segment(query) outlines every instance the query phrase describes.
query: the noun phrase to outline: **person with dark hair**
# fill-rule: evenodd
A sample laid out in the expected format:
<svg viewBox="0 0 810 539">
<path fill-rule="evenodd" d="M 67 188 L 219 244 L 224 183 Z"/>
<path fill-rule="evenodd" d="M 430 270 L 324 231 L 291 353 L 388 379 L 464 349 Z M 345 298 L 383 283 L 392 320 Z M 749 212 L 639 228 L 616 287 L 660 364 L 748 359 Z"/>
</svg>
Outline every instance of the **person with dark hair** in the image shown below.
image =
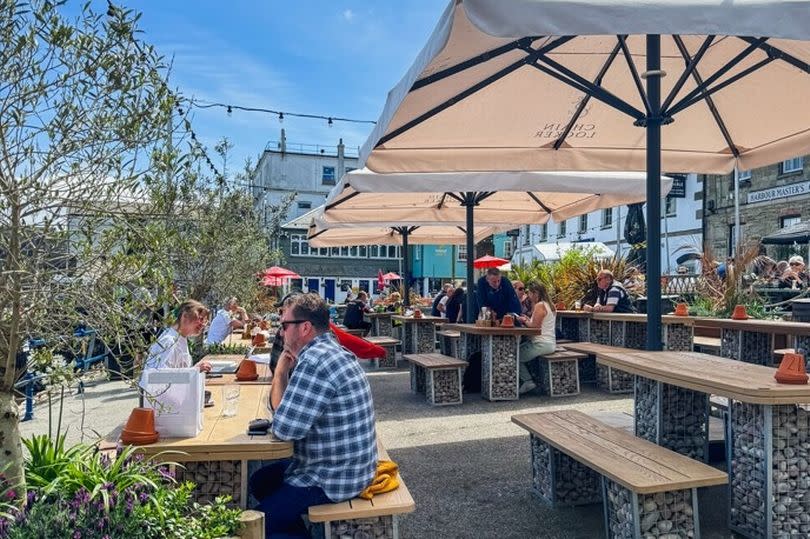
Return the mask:
<svg viewBox="0 0 810 539">
<path fill-rule="evenodd" d="M 451 292 L 450 299 L 446 302 L 445 310 L 447 317 L 449 323 L 462 323 L 465 321 L 464 314 L 466 295 L 463 288 L 460 287 Z"/>
<path fill-rule="evenodd" d="M 445 283 L 440 291 L 434 299 L 432 304 L 431 311 L 431 316 L 439 317 L 443 316 L 444 311 L 442 310 L 443 306 L 446 311 L 446 302 L 450 300 L 443 300 L 447 297 L 452 293 L 453 289 L 453 285 L 450 283 Z"/>
<path fill-rule="evenodd" d="M 285 347 L 277 364 L 269 401 L 274 411 L 272 432 L 279 439 L 294 442 L 292 458 L 276 462 L 259 470 L 250 477 L 250 492 L 259 502 L 258 508 L 266 513 L 265 528 L 267 537 L 309 537 L 301 517 L 310 506 L 352 499 L 365 489 L 375 477 L 377 458 L 374 409 L 369 385 L 365 374 L 355 357 L 340 345 L 329 329 L 329 313 L 324 300 L 313 294 L 299 294 L 286 299 L 280 321 Z"/>
<path fill-rule="evenodd" d="M 479 279 L 476 289 L 477 308 L 487 307 L 493 310 L 496 314 L 498 319 L 502 319 L 505 314 L 510 313 L 521 314 L 521 306 L 517 295 L 510 281 L 502 278 L 500 270 L 496 268 L 489 268 L 484 276 Z"/>
<path fill-rule="evenodd" d="M 533 360 L 537 357 L 553 353 L 556 348 L 556 310 L 550 299 L 547 290 L 542 283 L 533 282 L 528 285 L 528 296 L 531 302 L 531 308 L 529 316 L 522 315 L 518 318 L 527 328 L 541 329 L 541 335 L 533 335 L 521 343 L 519 347 L 519 380 L 521 384 L 519 388 L 519 395 L 537 388 L 526 363 Z"/>
<path fill-rule="evenodd" d="M 364 313 L 372 311 L 367 304 L 367 293 L 364 291 L 360 291 L 356 299 L 348 303 L 345 312 L 343 323 L 348 329 L 361 329 L 367 332 L 371 327 L 370 322 L 364 320 Z"/>
</svg>

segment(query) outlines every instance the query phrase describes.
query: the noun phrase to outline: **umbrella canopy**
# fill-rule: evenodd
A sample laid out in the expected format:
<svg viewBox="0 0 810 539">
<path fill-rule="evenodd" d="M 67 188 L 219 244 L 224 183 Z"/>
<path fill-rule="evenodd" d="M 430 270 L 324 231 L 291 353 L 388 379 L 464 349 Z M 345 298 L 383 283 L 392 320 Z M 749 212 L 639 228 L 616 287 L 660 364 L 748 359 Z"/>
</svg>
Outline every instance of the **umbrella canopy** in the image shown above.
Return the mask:
<svg viewBox="0 0 810 539">
<path fill-rule="evenodd" d="M 363 224 L 347 224 L 343 223 L 328 225 L 317 219 L 310 227 L 308 235 L 308 242 L 313 247 L 333 247 L 353 245 L 383 244 L 388 245 L 401 245 L 403 239 L 402 234 L 403 230 L 408 230 L 408 243 L 413 244 L 446 245 L 464 244 L 466 238 L 466 227 L 449 224 L 439 224 L 435 223 L 421 226 L 383 226 Z M 494 234 L 515 227 L 505 225 L 500 227 L 496 226 L 479 226 L 474 229 L 474 236 L 476 243 Z"/>
<path fill-rule="evenodd" d="M 488 255 L 484 256 L 474 260 L 473 264 L 474 268 L 479 269 L 498 267 L 508 263 L 509 261 L 501 258 Z"/>
<path fill-rule="evenodd" d="M 782 229 L 775 233 L 767 235 L 762 237 L 761 243 L 766 244 L 789 245 L 796 243 L 803 244 L 810 243 L 810 222 L 801 222 Z"/>
<path fill-rule="evenodd" d="M 401 278 L 399 275 L 394 272 L 389 272 L 383 275 L 383 280 L 386 281 L 396 280 L 400 280 Z"/>
<path fill-rule="evenodd" d="M 266 278 L 276 278 L 280 279 L 295 278 L 297 279 L 302 277 L 292 270 L 277 266 L 273 266 L 264 270 L 262 275 Z"/>
</svg>

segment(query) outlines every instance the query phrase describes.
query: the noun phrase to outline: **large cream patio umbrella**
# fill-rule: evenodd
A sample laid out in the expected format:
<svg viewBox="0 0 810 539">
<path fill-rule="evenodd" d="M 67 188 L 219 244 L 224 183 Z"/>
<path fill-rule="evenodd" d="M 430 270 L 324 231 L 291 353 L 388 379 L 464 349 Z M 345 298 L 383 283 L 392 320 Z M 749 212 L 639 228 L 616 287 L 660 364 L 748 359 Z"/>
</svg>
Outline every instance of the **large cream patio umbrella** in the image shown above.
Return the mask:
<svg viewBox="0 0 810 539">
<path fill-rule="evenodd" d="M 423 225 L 394 224 L 390 226 L 358 223 L 351 224 L 339 223 L 328 224 L 317 216 L 309 227 L 308 242 L 311 247 L 331 247 L 374 244 L 393 245 L 401 245 L 406 287 L 409 285 L 411 272 L 408 251 L 409 244 L 447 245 L 463 245 L 467 239 L 467 229 L 463 226 L 450 223 L 430 223 Z M 497 226 L 479 226 L 473 230 L 472 236 L 476 243 L 494 234 L 513 228 L 513 225 Z M 406 306 L 410 302 L 406 293 L 404 299 Z M 469 261 L 472 255 L 468 250 L 467 255 Z"/>
<path fill-rule="evenodd" d="M 445 223 L 462 224 L 468 230 L 473 230 L 474 225 L 501 226 L 508 229 L 524 224 L 544 224 L 551 218 L 560 221 L 599 209 L 645 201 L 646 174 L 637 172 L 498 172 L 414 173 L 377 174 L 367 169 L 347 173 L 328 195 L 324 208 L 315 218 L 323 226 L 345 226 L 362 223 L 369 226 L 415 225 Z M 474 316 L 474 294 L 467 294 L 468 323 Z M 672 184 L 672 178 L 661 177 L 660 188 L 665 195 Z M 466 239 L 468 256 L 473 256 L 475 238 L 469 233 Z M 473 267 L 467 266 L 467 283 L 473 283 Z M 440 192 L 421 192 L 432 189 Z"/>
<path fill-rule="evenodd" d="M 660 170 L 725 174 L 735 168 L 749 169 L 806 153 L 810 143 L 810 109 L 806 103 L 810 90 L 810 0 L 451 0 L 419 57 L 390 94 L 377 124 L 361 152 L 361 162 L 377 173 L 521 170 L 635 170 L 647 172 L 648 229 L 647 242 L 649 312 L 648 349 L 660 349 L 660 205 L 659 181 Z"/>
</svg>

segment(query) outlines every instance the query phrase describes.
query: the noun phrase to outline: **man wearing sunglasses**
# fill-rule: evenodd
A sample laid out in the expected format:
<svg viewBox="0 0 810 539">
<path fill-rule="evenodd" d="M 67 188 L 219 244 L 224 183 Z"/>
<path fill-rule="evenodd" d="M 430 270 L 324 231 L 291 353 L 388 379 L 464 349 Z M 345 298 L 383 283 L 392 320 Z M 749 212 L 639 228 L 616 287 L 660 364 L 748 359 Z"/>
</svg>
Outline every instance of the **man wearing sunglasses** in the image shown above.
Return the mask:
<svg viewBox="0 0 810 539">
<path fill-rule="evenodd" d="M 250 491 L 259 502 L 258 508 L 266 513 L 266 537 L 309 537 L 300 517 L 310 506 L 352 499 L 365 489 L 375 476 L 377 458 L 374 409 L 370 389 L 364 372 L 353 354 L 341 347 L 329 329 L 329 315 L 325 302 L 315 294 L 297 294 L 286 299 L 280 321 L 284 342 L 284 350 L 278 361 L 271 390 L 271 404 L 274 410 L 272 430 L 277 438 L 294 442 L 293 457 L 260 469 L 250 478 Z"/>
</svg>

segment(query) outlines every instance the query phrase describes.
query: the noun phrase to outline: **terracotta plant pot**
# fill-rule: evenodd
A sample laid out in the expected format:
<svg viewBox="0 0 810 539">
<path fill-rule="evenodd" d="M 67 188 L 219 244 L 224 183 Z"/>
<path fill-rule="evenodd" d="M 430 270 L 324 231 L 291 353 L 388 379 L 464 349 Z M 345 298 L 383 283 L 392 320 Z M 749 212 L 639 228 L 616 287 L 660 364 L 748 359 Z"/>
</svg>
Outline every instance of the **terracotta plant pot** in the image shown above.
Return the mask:
<svg viewBox="0 0 810 539">
<path fill-rule="evenodd" d="M 565 310 L 566 308 L 566 306 L 564 302 L 558 302 L 557 304 L 556 302 L 555 308 L 558 310 Z"/>
<path fill-rule="evenodd" d="M 236 373 L 236 380 L 241 381 L 252 381 L 258 379 L 257 367 L 255 362 L 250 360 L 245 359 L 241 362 L 239 367 Z"/>
<path fill-rule="evenodd" d="M 507 328 L 511 328 L 514 327 L 514 319 L 512 315 L 511 315 L 506 314 L 503 319 L 502 318 L 501 327 Z"/>
<path fill-rule="evenodd" d="M 785 384 L 808 384 L 808 376 L 806 373 L 805 359 L 803 355 L 794 353 L 786 353 L 783 357 L 781 363 L 774 376 L 777 382 Z"/>
<path fill-rule="evenodd" d="M 674 315 L 679 316 L 688 316 L 688 305 L 685 303 L 678 303 L 675 308 Z"/>
<path fill-rule="evenodd" d="M 260 329 L 264 330 L 268 330 L 269 328 L 268 322 L 263 320 L 263 321 L 260 322 Z"/>
<path fill-rule="evenodd" d="M 736 305 L 730 319 L 739 320 L 745 320 L 749 318 L 746 309 L 745 305 Z"/>
<path fill-rule="evenodd" d="M 265 338 L 264 334 L 260 333 L 257 333 L 252 339 L 252 345 L 255 346 L 263 346 L 265 343 Z"/>
<path fill-rule="evenodd" d="M 422 311 L 418 309 L 416 309 L 413 314 L 413 318 L 417 319 L 421 319 L 423 316 Z"/>
<path fill-rule="evenodd" d="M 136 407 L 132 411 L 124 428 L 121 434 L 121 440 L 124 444 L 135 445 L 140 445 L 153 443 L 157 441 L 159 435 L 155 430 L 155 418 L 153 409 Z"/>
</svg>

